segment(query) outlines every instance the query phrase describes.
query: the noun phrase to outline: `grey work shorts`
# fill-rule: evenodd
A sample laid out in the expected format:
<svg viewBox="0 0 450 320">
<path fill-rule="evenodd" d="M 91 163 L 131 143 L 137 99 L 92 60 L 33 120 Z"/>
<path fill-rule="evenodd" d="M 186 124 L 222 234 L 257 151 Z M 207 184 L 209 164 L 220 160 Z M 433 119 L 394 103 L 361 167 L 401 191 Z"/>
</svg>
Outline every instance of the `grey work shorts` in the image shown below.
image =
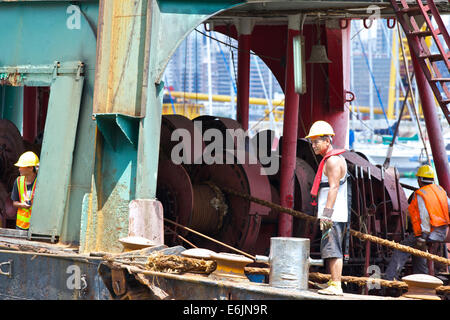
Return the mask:
<svg viewBox="0 0 450 320">
<path fill-rule="evenodd" d="M 348 224 L 347 222 L 333 222 L 332 227 L 326 231 L 322 231 L 321 246 L 320 245 L 321 257 L 322 259 L 333 258 L 343 258 L 343 244 L 346 228 Z"/>
</svg>

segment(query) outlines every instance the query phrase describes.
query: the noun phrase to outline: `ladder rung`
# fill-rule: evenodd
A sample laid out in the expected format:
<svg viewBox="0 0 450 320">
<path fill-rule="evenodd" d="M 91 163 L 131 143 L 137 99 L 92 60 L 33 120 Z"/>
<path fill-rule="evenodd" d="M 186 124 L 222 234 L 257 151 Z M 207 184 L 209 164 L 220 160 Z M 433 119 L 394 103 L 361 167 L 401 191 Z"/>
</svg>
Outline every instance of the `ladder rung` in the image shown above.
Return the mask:
<svg viewBox="0 0 450 320">
<path fill-rule="evenodd" d="M 432 36 L 432 34 L 433 34 L 431 30 L 426 30 L 424 31 L 410 31 L 409 34 L 412 35 L 422 37 Z M 435 33 L 438 34 L 440 34 L 440 30 L 439 29 L 435 29 Z"/>
<path fill-rule="evenodd" d="M 450 82 L 450 78 L 433 78 L 429 80 L 432 82 Z"/>
<path fill-rule="evenodd" d="M 403 13 L 405 13 L 411 16 L 422 14 L 422 11 L 420 7 L 419 6 L 415 6 L 415 7 L 402 8 L 400 11 Z M 424 11 L 427 12 L 429 11 L 429 9 L 428 5 L 425 5 L 424 7 Z"/>
<path fill-rule="evenodd" d="M 445 105 L 450 103 L 450 99 L 444 99 L 446 100 L 441 100 L 441 103 L 445 104 Z"/>
<path fill-rule="evenodd" d="M 424 59 L 429 59 L 431 61 L 436 61 L 445 60 L 445 57 L 439 53 L 437 54 L 432 54 L 428 55 L 424 54 L 425 55 L 420 55 L 419 58 Z M 449 54 L 446 55 L 449 56 Z"/>
</svg>

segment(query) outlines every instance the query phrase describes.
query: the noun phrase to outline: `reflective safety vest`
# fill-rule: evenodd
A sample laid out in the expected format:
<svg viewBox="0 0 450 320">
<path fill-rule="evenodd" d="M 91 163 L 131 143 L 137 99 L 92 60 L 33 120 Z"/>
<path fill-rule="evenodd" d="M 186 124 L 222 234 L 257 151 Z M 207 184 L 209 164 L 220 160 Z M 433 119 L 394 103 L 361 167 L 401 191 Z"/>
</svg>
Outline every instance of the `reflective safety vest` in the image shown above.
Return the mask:
<svg viewBox="0 0 450 320">
<path fill-rule="evenodd" d="M 437 227 L 450 224 L 450 220 L 448 212 L 447 194 L 443 188 L 435 184 L 431 184 L 423 187 L 416 191 L 408 209 L 411 220 L 412 226 L 415 236 L 419 236 L 422 235 L 420 214 L 418 204 L 417 195 L 420 195 L 423 199 L 430 218 L 431 231 L 433 231 L 433 227 Z"/>
<path fill-rule="evenodd" d="M 34 197 L 36 182 L 37 179 L 35 179 L 33 184 L 31 196 L 29 199 L 27 192 L 26 181 L 25 176 L 21 176 L 16 180 L 17 184 L 20 202 L 32 201 Z M 22 229 L 28 230 L 30 225 L 30 216 L 31 218 L 32 206 L 28 209 L 22 208 L 18 208 L 17 212 L 16 225 Z"/>
</svg>

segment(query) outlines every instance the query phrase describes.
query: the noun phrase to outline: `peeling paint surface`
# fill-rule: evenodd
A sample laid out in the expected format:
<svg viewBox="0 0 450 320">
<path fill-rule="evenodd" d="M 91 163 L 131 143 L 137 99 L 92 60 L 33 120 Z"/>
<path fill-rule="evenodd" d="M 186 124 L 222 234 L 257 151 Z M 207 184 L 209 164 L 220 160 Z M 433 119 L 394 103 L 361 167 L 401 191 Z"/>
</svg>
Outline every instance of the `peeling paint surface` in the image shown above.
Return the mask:
<svg viewBox="0 0 450 320">
<path fill-rule="evenodd" d="M 13 300 L 21 299 L 46 300 L 105 300 L 110 299 L 110 295 L 98 274 L 97 270 L 100 259 L 88 258 L 77 259 L 75 258 L 66 258 L 59 256 L 50 257 L 37 254 L 33 255 L 14 252 L 9 253 L 4 250 L 0 254 L 0 262 L 12 261 L 12 277 L 7 277 L 0 274 L 0 299 Z"/>
</svg>

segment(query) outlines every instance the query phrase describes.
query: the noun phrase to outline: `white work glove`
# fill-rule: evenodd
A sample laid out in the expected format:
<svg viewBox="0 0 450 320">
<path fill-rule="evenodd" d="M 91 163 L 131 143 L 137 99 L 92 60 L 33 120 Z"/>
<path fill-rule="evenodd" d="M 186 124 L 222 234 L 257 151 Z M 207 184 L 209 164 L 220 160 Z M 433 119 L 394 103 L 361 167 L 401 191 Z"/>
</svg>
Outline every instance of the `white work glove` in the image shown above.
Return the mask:
<svg viewBox="0 0 450 320">
<path fill-rule="evenodd" d="M 424 232 L 423 232 L 421 236 L 416 237 L 416 248 L 417 248 L 423 251 L 426 251 L 427 247 L 427 239 L 429 235 L 428 233 Z"/>
<path fill-rule="evenodd" d="M 331 217 L 333 213 L 333 209 L 328 208 L 324 208 L 322 216 L 320 219 L 320 230 L 325 231 L 331 228 L 333 224 Z"/>
</svg>

